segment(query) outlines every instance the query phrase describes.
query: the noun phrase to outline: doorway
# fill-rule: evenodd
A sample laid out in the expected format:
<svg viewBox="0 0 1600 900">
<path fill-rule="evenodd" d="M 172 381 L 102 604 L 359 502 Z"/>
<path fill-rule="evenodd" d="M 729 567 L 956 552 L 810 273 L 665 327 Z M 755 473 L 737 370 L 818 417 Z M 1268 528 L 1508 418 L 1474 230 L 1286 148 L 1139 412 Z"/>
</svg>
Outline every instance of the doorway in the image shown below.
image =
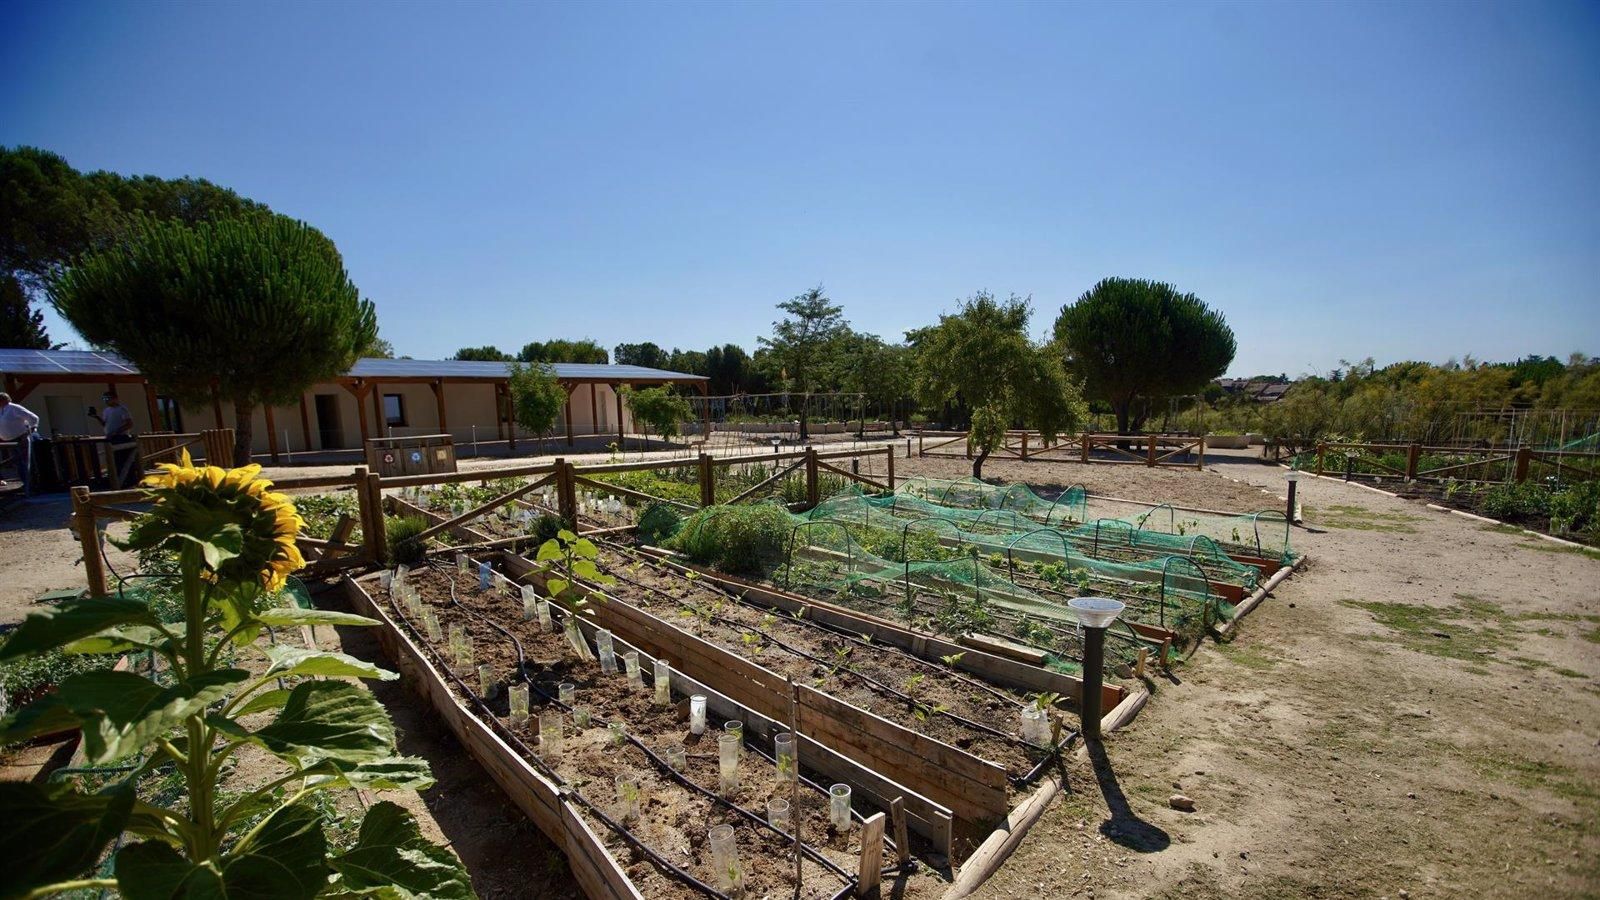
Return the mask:
<svg viewBox="0 0 1600 900">
<path fill-rule="evenodd" d="M 338 396 L 334 394 L 315 394 L 314 399 L 320 446 L 323 450 L 343 449 L 342 432 L 339 410 Z"/>
</svg>

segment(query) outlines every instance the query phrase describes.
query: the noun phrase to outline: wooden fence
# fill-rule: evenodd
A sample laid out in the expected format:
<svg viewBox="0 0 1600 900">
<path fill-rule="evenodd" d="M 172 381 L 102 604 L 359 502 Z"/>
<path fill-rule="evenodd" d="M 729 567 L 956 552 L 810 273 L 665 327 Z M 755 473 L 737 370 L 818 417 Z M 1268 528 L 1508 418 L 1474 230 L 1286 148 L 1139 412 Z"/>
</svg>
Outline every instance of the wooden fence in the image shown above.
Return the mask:
<svg viewBox="0 0 1600 900">
<path fill-rule="evenodd" d="M 1452 447 L 1405 443 L 1324 442 L 1316 445 L 1314 474 L 1337 473 L 1407 480 L 1452 480 L 1484 483 L 1523 482 L 1530 478 L 1551 475 L 1584 480 L 1600 477 L 1600 453 L 1589 451 L 1538 450 L 1528 447 Z"/>
<path fill-rule="evenodd" d="M 1154 467 L 1203 468 L 1205 440 L 1204 436 L 1163 435 L 1159 434 L 1125 435 L 1089 433 L 1047 441 L 1036 431 L 1007 431 L 1000 447 L 991 452 L 990 459 L 1013 459 L 1021 461 L 1072 461 L 1088 463 L 1139 464 Z M 968 442 L 969 432 L 932 432 L 920 431 L 916 434 L 919 457 L 933 457 L 974 459 L 974 454 Z"/>
<path fill-rule="evenodd" d="M 894 490 L 894 448 L 887 446 L 861 450 L 818 451 L 814 448 L 770 454 L 749 454 L 719 457 L 701 454 L 699 458 L 581 465 L 560 458 L 553 462 L 435 474 L 383 477 L 361 465 L 347 475 L 275 478 L 275 489 L 288 492 L 353 490 L 358 505 L 358 521 L 340 521 L 328 540 L 302 536 L 297 540 L 308 562 L 303 578 L 320 578 L 379 563 L 388 557 L 382 498 L 385 489 L 527 477 L 531 481 L 418 534 L 420 540 L 478 518 L 541 487 L 554 484 L 559 517 L 574 531 L 583 530 L 577 492 L 579 485 L 644 502 L 661 502 L 692 510 L 715 504 L 715 479 L 718 468 L 748 464 L 779 464 L 779 473 L 750 488 L 729 502 L 747 502 L 788 474 L 803 470 L 805 479 L 805 509 L 820 503 L 820 474 L 826 471 L 880 490 Z M 74 487 L 70 526 L 80 541 L 89 591 L 96 597 L 111 593 L 101 549 L 100 521 L 137 518 L 147 497 L 142 489 L 91 492 L 88 487 Z M 695 466 L 698 474 L 700 504 L 689 504 L 597 480 L 596 476 L 633 471 L 676 469 Z M 860 474 L 838 463 L 883 456 L 886 476 L 882 482 Z M 232 447 L 232 430 L 203 433 L 208 445 Z M 172 435 L 173 443 L 156 448 L 157 453 L 175 453 L 182 435 Z M 361 527 L 361 543 L 345 543 L 357 524 Z"/>
</svg>

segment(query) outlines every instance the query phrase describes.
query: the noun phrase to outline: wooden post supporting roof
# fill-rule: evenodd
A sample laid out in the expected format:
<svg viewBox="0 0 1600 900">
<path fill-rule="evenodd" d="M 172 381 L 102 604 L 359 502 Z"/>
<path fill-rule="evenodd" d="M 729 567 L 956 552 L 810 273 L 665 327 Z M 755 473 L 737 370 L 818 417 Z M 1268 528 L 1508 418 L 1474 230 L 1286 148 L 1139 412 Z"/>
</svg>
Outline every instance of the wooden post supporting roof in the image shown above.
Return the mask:
<svg viewBox="0 0 1600 900">
<path fill-rule="evenodd" d="M 370 385 L 374 418 L 374 423 L 377 429 L 377 437 L 382 438 L 387 436 L 387 418 L 383 407 L 381 391 L 377 382 L 373 381 Z"/>
<path fill-rule="evenodd" d="M 598 428 L 599 424 L 597 394 L 598 386 L 595 382 L 590 382 L 591 416 L 591 434 L 598 435 Z"/>
<path fill-rule="evenodd" d="M 299 399 L 299 407 L 305 448 L 308 452 L 313 449 L 311 434 L 311 428 L 308 407 L 306 400 L 306 394 L 302 392 Z"/>
<path fill-rule="evenodd" d="M 275 464 L 280 463 L 280 449 L 272 404 L 264 402 L 263 407 L 268 439 L 269 452 L 271 461 Z"/>
<path fill-rule="evenodd" d="M 613 390 L 616 402 L 617 420 L 618 450 L 626 450 L 625 437 L 622 386 L 619 382 L 610 385 Z"/>
<path fill-rule="evenodd" d="M 435 398 L 439 434 L 449 434 L 443 382 L 437 379 L 429 383 Z"/>
<path fill-rule="evenodd" d="M 156 390 L 149 380 L 144 380 L 143 387 L 147 411 L 150 422 L 150 430 L 154 431 L 169 430 L 164 428 L 160 418 Z"/>
<path fill-rule="evenodd" d="M 574 432 L 572 414 L 572 400 L 576 387 L 576 383 L 568 382 L 560 382 L 567 395 L 564 407 L 564 414 L 567 446 L 574 446 Z"/>
</svg>

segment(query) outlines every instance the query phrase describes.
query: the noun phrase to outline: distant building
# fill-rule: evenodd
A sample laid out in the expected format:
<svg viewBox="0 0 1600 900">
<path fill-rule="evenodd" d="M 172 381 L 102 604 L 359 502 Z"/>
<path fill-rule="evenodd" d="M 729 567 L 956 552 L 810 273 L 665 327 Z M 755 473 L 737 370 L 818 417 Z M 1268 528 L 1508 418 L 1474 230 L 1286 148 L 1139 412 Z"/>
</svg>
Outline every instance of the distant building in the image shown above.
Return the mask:
<svg viewBox="0 0 1600 900">
<path fill-rule="evenodd" d="M 1252 379 L 1236 378 L 1219 378 L 1214 381 L 1228 397 L 1243 398 L 1262 403 L 1275 402 L 1283 397 L 1293 383 L 1284 380 L 1256 378 Z"/>
<path fill-rule="evenodd" d="M 513 424 L 507 387 L 510 363 L 448 360 L 361 359 L 345 376 L 309 387 L 294 405 L 256 410 L 253 431 L 254 450 L 260 453 L 361 449 L 366 438 L 449 433 L 459 442 L 534 437 Z M 100 405 L 103 392 L 114 391 L 134 415 L 136 433 L 187 432 L 235 425 L 232 404 L 221 397 L 201 406 L 182 405 L 152 384 L 125 359 L 105 352 L 0 349 L 0 370 L 5 391 L 39 415 L 42 436 L 99 434 L 87 409 Z M 635 430 L 621 387 L 687 384 L 706 392 L 706 377 L 636 366 L 562 363 L 550 366 L 569 397 L 554 430 L 568 436 L 618 434 Z"/>
</svg>

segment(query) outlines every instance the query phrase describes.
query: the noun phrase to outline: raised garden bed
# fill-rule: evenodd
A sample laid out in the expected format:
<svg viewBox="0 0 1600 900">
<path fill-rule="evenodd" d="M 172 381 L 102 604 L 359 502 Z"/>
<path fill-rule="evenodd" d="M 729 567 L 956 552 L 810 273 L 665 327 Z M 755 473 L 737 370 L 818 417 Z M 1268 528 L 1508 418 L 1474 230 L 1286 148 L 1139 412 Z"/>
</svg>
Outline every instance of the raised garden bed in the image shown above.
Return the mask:
<svg viewBox="0 0 1600 900">
<path fill-rule="evenodd" d="M 854 893 L 864 867 L 877 873 L 899 864 L 897 849 L 882 842 L 882 818 L 869 826 L 856 814 L 847 832 L 830 828 L 827 792 L 811 780 L 790 783 L 752 738 L 737 762 L 738 788 L 724 791 L 715 740 L 723 716 L 711 711 L 704 735 L 691 734 L 685 697 L 675 692 L 669 705 L 656 704 L 649 660 L 637 688 L 621 674 L 607 675 L 559 631 L 563 612 L 554 610 L 557 631 L 543 631 L 538 621 L 522 619 L 522 603 L 502 581 L 484 592 L 476 575 L 427 566 L 403 578 L 419 595 L 414 603 L 383 595 L 376 579 L 347 582 L 354 606 L 385 621 L 384 647 L 402 669 L 421 684 L 454 731 L 528 814 L 567 851 L 575 874 L 591 896 L 695 897 L 734 894 L 725 875 L 727 862 L 715 856 L 708 837 L 720 824 L 733 827 L 744 896 L 794 896 L 796 868 L 793 832 L 766 825 L 768 800 L 799 801 L 801 897 L 826 898 Z M 512 687 L 528 690 L 528 717 L 512 716 Z M 542 724 L 541 713 L 561 716 L 560 737 Z M 588 727 L 577 727 L 575 707 L 588 707 Z M 456 634 L 471 645 L 467 656 L 451 646 Z M 670 760 L 672 747 L 685 750 L 681 771 Z M 561 702 L 561 684 L 573 685 L 571 703 Z M 613 640 L 618 656 L 633 650 L 625 641 Z M 591 658 L 599 649 L 587 639 L 582 644 Z M 634 780 L 619 790 L 618 776 Z"/>
</svg>

